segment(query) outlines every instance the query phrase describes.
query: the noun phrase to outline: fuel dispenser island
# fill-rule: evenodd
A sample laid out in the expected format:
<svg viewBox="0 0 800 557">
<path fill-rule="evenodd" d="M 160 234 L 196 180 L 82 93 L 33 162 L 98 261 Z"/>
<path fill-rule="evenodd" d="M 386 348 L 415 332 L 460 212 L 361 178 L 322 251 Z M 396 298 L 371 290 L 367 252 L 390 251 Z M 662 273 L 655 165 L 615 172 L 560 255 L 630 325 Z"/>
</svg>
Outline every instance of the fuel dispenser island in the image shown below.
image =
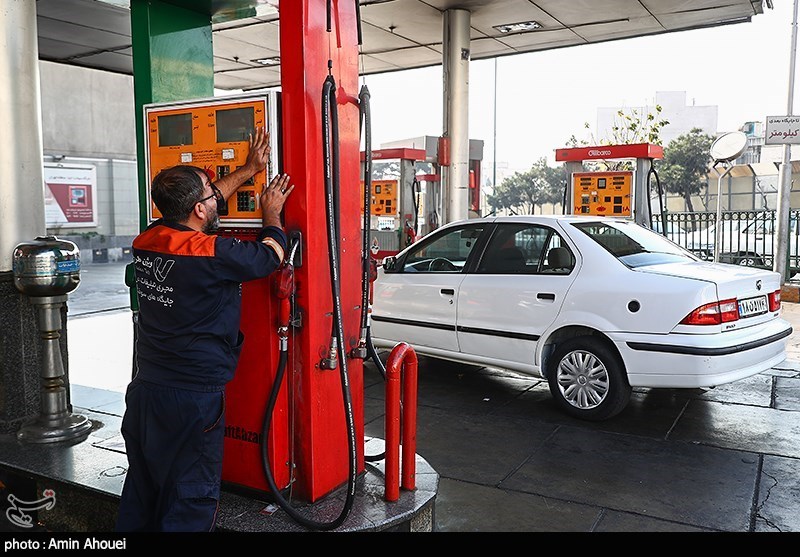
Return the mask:
<svg viewBox="0 0 800 557">
<path fill-rule="evenodd" d="M 374 259 L 381 260 L 388 255 L 394 255 L 418 239 L 425 221 L 425 208 L 421 182 L 418 178 L 416 163 L 425 160 L 425 151 L 420 149 L 399 148 L 370 151 L 372 161 L 391 162 L 398 164 L 395 170 L 396 178 L 374 179 L 369 178 L 361 182 L 362 186 L 370 190 L 369 221 L 371 242 L 370 251 Z M 367 152 L 361 152 L 362 174 L 368 163 Z M 361 211 L 364 216 L 365 207 L 362 199 Z"/>
<path fill-rule="evenodd" d="M 161 169 L 182 163 L 202 167 L 214 181 L 246 162 L 250 135 L 260 126 L 270 133 L 271 148 L 269 165 L 228 199 L 226 211 L 220 212 L 219 234 L 242 239 L 255 239 L 262 223 L 258 199 L 263 186 L 277 173 L 288 173 L 295 188 L 284 207 L 282 222 L 289 244 L 283 265 L 271 276 L 242 284 L 242 312 L 240 326 L 244 341 L 234 378 L 227 384 L 222 480 L 225 491 L 244 498 L 257 521 L 268 520 L 263 501 L 273 501 L 298 524 L 313 530 L 331 530 L 343 525 L 354 505 L 373 505 L 377 508 L 361 508 L 352 520 L 369 520 L 369 530 L 382 529 L 381 525 L 408 521 L 433 505 L 432 491 L 415 492 L 415 467 L 426 463 L 415 454 L 416 356 L 409 345 L 400 342 L 382 364 L 369 338 L 369 288 L 377 273 L 370 252 L 370 225 L 358 209 L 371 203 L 367 187 L 359 187 L 361 142 L 370 153 L 369 90 L 358 80 L 358 49 L 361 42 L 359 3 L 304 0 L 280 5 L 280 87 L 228 96 L 143 105 L 145 176 L 149 184 Z M 386 443 L 377 447 L 364 436 L 364 363 L 371 358 L 384 377 L 386 394 Z M 380 459 L 384 461 L 385 498 L 355 497 L 357 478 L 364 478 L 364 486 L 374 490 L 375 467 L 365 464 Z M 145 187 L 148 223 L 160 217 Z M 411 492 L 404 507 L 387 506 L 398 499 L 400 487 Z M 362 171 L 369 177 L 369 163 Z"/>
<path fill-rule="evenodd" d="M 663 159 L 663 147 L 649 143 L 610 145 L 556 149 L 555 160 L 563 162 L 567 181 L 565 190 L 564 213 L 624 217 L 629 218 L 643 226 L 651 229 L 653 210 L 650 193 L 652 178 L 658 179 L 653 164 L 654 159 Z M 583 162 L 588 161 L 632 161 L 631 170 L 584 171 Z M 660 187 L 658 183 L 659 202 L 663 204 Z"/>
<path fill-rule="evenodd" d="M 362 170 L 373 161 L 392 164 L 390 177 L 362 180 L 362 186 L 370 190 L 370 210 L 369 214 L 372 256 L 378 260 L 397 253 L 447 222 L 447 195 L 442 186 L 441 169 L 450 165 L 450 152 L 448 137 L 424 136 L 385 144 L 382 149 L 361 152 Z M 472 218 L 480 216 L 480 188 L 483 140 L 469 140 L 469 181 L 467 215 Z M 360 208 L 364 215 L 364 202 Z"/>
<path fill-rule="evenodd" d="M 257 127 L 264 127 L 270 134 L 270 159 L 265 170 L 258 173 L 229 198 L 226 210 L 220 212 L 219 234 L 254 240 L 261 226 L 261 211 L 257 204 L 259 194 L 270 177 L 279 171 L 277 91 L 260 94 L 145 105 L 147 172 L 150 182 L 163 169 L 180 164 L 192 165 L 204 169 L 212 181 L 221 178 L 244 164 L 249 150 L 249 138 Z M 269 491 L 260 460 L 262 420 L 269 395 L 269 386 L 274 382 L 279 356 L 273 337 L 281 302 L 273 293 L 270 278 L 243 283 L 241 329 L 246 337 L 234 379 L 226 388 L 226 421 L 223 469 L 223 481 L 228 485 L 256 491 Z M 289 462 L 289 413 L 287 392 L 283 388 L 277 401 L 269 434 L 270 460 L 276 484 L 285 487 L 289 482 L 289 468 L 284 463 Z M 148 192 L 148 223 L 161 216 L 151 199 Z"/>
<path fill-rule="evenodd" d="M 356 179 L 346 191 L 338 181 L 340 144 L 334 126 L 322 153 L 325 161 L 325 188 L 299 201 L 304 222 L 295 222 L 287 212 L 283 222 L 289 241 L 285 264 L 270 277 L 243 283 L 241 328 L 245 338 L 234 379 L 226 386 L 226 398 L 223 485 L 236 493 L 283 502 L 286 512 L 311 529 L 330 529 L 341 524 L 353 502 L 356 477 L 365 472 L 363 401 L 363 362 L 372 357 L 387 378 L 398 375 L 407 361 L 416 361 L 409 345 L 398 345 L 399 354 L 384 366 L 368 339 L 368 291 L 375 269 L 367 266 L 366 240 L 354 206 L 365 204 L 366 190 L 358 191 Z M 249 136 L 260 126 L 270 132 L 271 152 L 267 169 L 255 175 L 228 200 L 227 210 L 220 212 L 219 234 L 254 240 L 262 225 L 258 194 L 273 175 L 284 171 L 282 160 L 281 94 L 275 90 L 234 96 L 145 105 L 147 175 L 150 181 L 164 168 L 180 164 L 199 166 L 214 180 L 244 164 L 249 150 Z M 313 504 L 345 485 L 347 497 L 340 519 L 320 524 L 291 509 L 286 498 Z M 404 406 L 403 489 L 413 489 L 414 443 L 407 419 L 415 419 L 415 410 Z M 161 216 L 147 193 L 148 223 Z M 385 456 L 399 459 L 400 438 L 393 438 L 394 451 L 387 446 Z M 403 392 L 410 397 L 417 386 L 404 384 Z M 335 114 L 332 97 L 322 111 Z M 386 402 L 399 410 L 399 399 Z"/>
</svg>

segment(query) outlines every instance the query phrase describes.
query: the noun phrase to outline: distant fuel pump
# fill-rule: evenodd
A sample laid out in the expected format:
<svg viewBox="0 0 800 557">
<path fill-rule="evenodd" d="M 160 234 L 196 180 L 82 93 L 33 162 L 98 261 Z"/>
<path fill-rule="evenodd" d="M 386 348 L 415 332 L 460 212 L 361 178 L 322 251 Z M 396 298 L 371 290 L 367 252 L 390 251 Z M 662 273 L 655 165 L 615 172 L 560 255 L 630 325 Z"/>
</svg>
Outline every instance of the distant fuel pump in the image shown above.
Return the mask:
<svg viewBox="0 0 800 557">
<path fill-rule="evenodd" d="M 609 145 L 573 148 L 561 148 L 556 150 L 556 161 L 563 161 L 567 180 L 564 208 L 567 213 L 578 214 L 627 217 L 644 226 L 651 228 L 652 209 L 650 201 L 650 177 L 653 172 L 653 160 L 663 158 L 663 148 L 658 145 L 647 143 L 639 144 Z M 620 170 L 586 171 L 583 165 L 584 161 L 613 160 L 626 160 L 632 160 L 633 170 Z"/>
</svg>

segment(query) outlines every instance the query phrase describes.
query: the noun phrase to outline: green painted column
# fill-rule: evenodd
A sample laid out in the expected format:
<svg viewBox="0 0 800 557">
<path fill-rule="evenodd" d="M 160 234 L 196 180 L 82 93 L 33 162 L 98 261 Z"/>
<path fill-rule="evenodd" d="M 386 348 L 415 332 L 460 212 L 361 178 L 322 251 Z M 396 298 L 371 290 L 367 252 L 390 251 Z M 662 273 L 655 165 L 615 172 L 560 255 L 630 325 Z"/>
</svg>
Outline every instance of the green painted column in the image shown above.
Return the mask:
<svg viewBox="0 0 800 557">
<path fill-rule="evenodd" d="M 139 214 L 140 230 L 145 229 L 147 220 L 146 194 L 149 183 L 145 162 L 145 152 L 143 106 L 150 103 L 175 101 L 211 97 L 214 93 L 213 60 L 213 46 L 211 32 L 211 17 L 206 5 L 203 13 L 175 5 L 169 1 L 151 0 L 130 0 L 133 58 L 139 188 Z M 198 8 L 204 3 L 199 1 Z"/>
</svg>

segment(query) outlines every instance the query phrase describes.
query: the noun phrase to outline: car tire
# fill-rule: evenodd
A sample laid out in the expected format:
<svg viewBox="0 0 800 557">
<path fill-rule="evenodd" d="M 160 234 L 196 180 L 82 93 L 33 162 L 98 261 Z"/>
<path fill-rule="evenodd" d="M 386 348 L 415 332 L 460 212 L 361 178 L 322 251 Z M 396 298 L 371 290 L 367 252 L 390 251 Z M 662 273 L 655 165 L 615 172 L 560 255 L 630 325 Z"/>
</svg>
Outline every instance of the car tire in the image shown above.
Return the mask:
<svg viewBox="0 0 800 557">
<path fill-rule="evenodd" d="M 559 408 L 572 417 L 590 421 L 603 421 L 616 415 L 624 409 L 630 398 L 631 390 L 624 367 L 619 356 L 603 342 L 594 337 L 584 336 L 568 339 L 558 344 L 549 360 L 548 382 L 552 396 Z"/>
</svg>

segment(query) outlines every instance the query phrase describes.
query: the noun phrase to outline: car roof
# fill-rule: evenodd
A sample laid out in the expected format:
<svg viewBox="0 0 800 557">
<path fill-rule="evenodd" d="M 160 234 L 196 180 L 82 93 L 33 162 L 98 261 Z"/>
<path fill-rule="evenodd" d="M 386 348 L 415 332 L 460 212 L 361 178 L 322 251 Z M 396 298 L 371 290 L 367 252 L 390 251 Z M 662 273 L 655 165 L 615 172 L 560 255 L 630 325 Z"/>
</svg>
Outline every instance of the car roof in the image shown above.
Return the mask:
<svg viewBox="0 0 800 557">
<path fill-rule="evenodd" d="M 495 216 L 461 220 L 449 223 L 445 226 L 455 226 L 467 223 L 473 224 L 482 223 L 528 223 L 551 224 L 558 222 L 566 223 L 579 222 L 633 222 L 632 219 L 623 217 L 610 217 L 591 215 L 573 215 L 544 214 L 540 215 L 525 215 L 503 216 Z"/>
</svg>

